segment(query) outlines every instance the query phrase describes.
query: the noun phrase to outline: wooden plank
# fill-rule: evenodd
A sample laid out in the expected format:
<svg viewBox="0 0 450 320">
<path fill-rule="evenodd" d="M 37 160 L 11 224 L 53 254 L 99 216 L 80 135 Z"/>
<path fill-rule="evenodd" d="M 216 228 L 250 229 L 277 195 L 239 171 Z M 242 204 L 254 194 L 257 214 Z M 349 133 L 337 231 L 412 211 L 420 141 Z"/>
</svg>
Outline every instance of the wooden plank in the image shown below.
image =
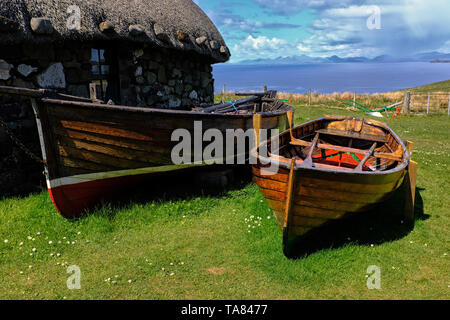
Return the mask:
<svg viewBox="0 0 450 320">
<path fill-rule="evenodd" d="M 375 193 L 359 193 L 357 189 L 350 191 L 340 191 L 306 187 L 302 185 L 296 193 L 296 196 L 314 198 L 319 202 L 323 199 L 334 201 L 338 201 L 359 203 L 364 204 L 377 202 L 384 198 L 387 192 Z"/>
<path fill-rule="evenodd" d="M 286 183 L 288 181 L 289 177 L 289 171 L 283 169 L 279 169 L 277 174 L 272 171 L 267 170 L 263 168 L 252 167 L 252 171 L 254 175 L 264 179 L 267 179 Z"/>
<path fill-rule="evenodd" d="M 347 212 L 343 211 L 329 210 L 325 209 L 309 207 L 305 206 L 294 205 L 292 209 L 294 216 L 299 215 L 307 217 L 319 218 L 331 220 L 336 220 L 341 218 L 345 216 Z"/>
<path fill-rule="evenodd" d="M 261 188 L 260 189 L 262 194 L 268 199 L 283 201 L 287 200 L 286 199 L 286 193 L 284 192 L 280 192 L 272 190 Z"/>
<path fill-rule="evenodd" d="M 296 205 L 316 208 L 330 210 L 343 211 L 348 213 L 355 212 L 360 212 L 365 211 L 372 207 L 375 203 L 359 203 L 348 201 L 335 201 L 327 199 L 321 198 L 315 198 L 303 196 L 301 197 L 295 197 L 294 201 Z"/>
<path fill-rule="evenodd" d="M 350 131 L 344 131 L 332 129 L 320 129 L 316 131 L 322 134 L 323 134 L 336 136 L 348 138 L 373 141 L 384 143 L 387 143 L 387 140 L 385 136 L 368 134 Z"/>
<path fill-rule="evenodd" d="M 397 182 L 391 182 L 383 184 L 370 184 L 336 181 L 318 178 L 302 177 L 302 187 L 310 189 L 315 190 L 316 193 L 320 194 L 321 190 L 325 191 L 329 190 L 334 191 L 345 193 L 358 191 L 359 194 L 372 194 L 387 193 L 391 192 L 395 190 L 397 186 Z"/>
<path fill-rule="evenodd" d="M 355 169 L 356 172 L 361 172 L 363 171 L 363 167 L 369 159 L 372 155 L 373 156 L 374 151 L 377 145 L 376 141 L 365 155 L 364 157 Z"/>
<path fill-rule="evenodd" d="M 285 214 L 283 227 L 289 228 L 290 218 L 290 211 L 291 209 L 294 196 L 295 180 L 296 175 L 295 174 L 295 161 L 296 160 L 292 159 L 290 168 L 289 179 L 287 185 L 286 195 Z"/>
<path fill-rule="evenodd" d="M 418 163 L 414 161 L 410 161 L 410 165 L 409 165 L 406 177 L 405 177 L 403 186 L 405 194 L 405 204 L 404 213 L 405 219 L 408 223 L 413 224 L 415 219 L 414 211 L 417 176 L 418 168 Z"/>
<path fill-rule="evenodd" d="M 262 188 L 281 192 L 286 192 L 287 188 L 287 184 L 283 182 L 280 182 L 272 180 L 261 178 L 257 176 L 253 176 L 255 177 L 253 178 L 255 183 Z"/>
<path fill-rule="evenodd" d="M 321 218 L 313 217 L 308 217 L 297 215 L 293 215 L 291 219 L 291 224 L 295 226 L 310 227 L 318 227 L 328 222 L 330 220 Z"/>
</svg>

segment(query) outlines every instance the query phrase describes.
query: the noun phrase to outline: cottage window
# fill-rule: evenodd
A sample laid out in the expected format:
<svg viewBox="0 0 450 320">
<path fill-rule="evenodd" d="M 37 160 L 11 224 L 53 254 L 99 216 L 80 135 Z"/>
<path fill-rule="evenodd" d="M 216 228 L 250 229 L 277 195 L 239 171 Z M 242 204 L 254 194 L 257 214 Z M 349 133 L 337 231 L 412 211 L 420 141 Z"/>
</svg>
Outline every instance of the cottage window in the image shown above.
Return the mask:
<svg viewBox="0 0 450 320">
<path fill-rule="evenodd" d="M 97 48 L 92 48 L 91 53 L 91 76 L 92 74 L 91 83 L 95 83 L 97 90 L 97 97 L 104 101 L 111 99 L 117 103 L 116 84 L 116 80 L 114 76 L 114 68 L 111 66 L 114 64 L 114 60 L 109 51 L 108 53 L 105 49 Z"/>
</svg>

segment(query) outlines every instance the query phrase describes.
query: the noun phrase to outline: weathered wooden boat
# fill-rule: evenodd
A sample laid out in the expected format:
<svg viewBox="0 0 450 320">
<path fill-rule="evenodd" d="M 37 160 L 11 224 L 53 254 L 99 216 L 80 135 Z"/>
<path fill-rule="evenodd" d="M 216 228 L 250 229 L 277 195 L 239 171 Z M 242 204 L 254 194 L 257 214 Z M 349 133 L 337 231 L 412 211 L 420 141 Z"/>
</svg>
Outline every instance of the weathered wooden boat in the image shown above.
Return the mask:
<svg viewBox="0 0 450 320">
<path fill-rule="evenodd" d="M 110 105 L 82 98 L 58 94 L 53 91 L 6 87 L 0 87 L 0 93 L 18 95 L 30 98 L 36 116 L 49 193 L 56 208 L 64 217 L 71 218 L 78 217 L 100 201 L 134 184 L 148 179 L 156 175 L 185 170 L 207 165 L 205 162 L 197 163 L 192 158 L 192 163 L 177 165 L 172 162 L 171 153 L 173 148 L 178 142 L 171 142 L 172 133 L 177 129 L 185 129 L 194 136 L 195 122 L 201 122 L 202 135 L 207 129 L 217 129 L 224 133 L 228 129 L 252 129 L 252 116 L 256 113 L 261 114 L 263 129 L 287 128 L 286 111 L 294 109 L 275 98 L 276 92 L 272 91 L 240 99 L 236 101 L 188 111 L 180 111 Z"/>
<path fill-rule="evenodd" d="M 356 215 L 366 211 L 387 198 L 403 184 L 410 191 L 406 198 L 413 203 L 415 192 L 415 180 L 418 164 L 409 160 L 412 149 L 412 143 L 405 144 L 386 124 L 377 121 L 337 116 L 327 116 L 292 128 L 293 112 L 287 112 L 291 128 L 270 140 L 264 142 L 256 149 L 252 151 L 258 159 L 258 164 L 253 166 L 254 180 L 261 190 L 274 214 L 283 233 L 283 251 L 288 257 L 290 251 L 288 243 L 334 221 Z M 407 214 L 411 219 L 411 207 L 409 203 L 409 210 Z"/>
</svg>

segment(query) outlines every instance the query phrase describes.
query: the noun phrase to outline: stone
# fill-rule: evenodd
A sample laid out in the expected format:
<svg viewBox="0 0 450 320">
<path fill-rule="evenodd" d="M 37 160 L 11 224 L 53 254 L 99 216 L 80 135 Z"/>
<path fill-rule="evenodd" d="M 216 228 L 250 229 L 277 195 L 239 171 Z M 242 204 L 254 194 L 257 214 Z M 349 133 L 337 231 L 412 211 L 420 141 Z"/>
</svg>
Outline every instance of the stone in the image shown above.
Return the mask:
<svg viewBox="0 0 450 320">
<path fill-rule="evenodd" d="M 204 88 L 205 88 L 210 84 L 211 80 L 211 79 L 208 73 L 204 73 L 202 74 L 201 83 L 201 87 Z"/>
<path fill-rule="evenodd" d="M 184 82 L 188 84 L 192 84 L 193 78 L 192 80 L 192 76 L 191 74 L 187 74 L 184 79 Z"/>
<path fill-rule="evenodd" d="M 20 64 L 17 69 L 20 74 L 25 77 L 27 77 L 31 74 L 39 70 L 38 69 L 38 68 L 30 66 L 31 65 L 21 64 Z"/>
<path fill-rule="evenodd" d="M 187 84 L 186 86 L 185 84 L 184 91 L 186 92 L 190 92 L 193 88 L 191 85 Z"/>
<path fill-rule="evenodd" d="M 87 85 L 69 85 L 67 89 L 69 94 L 72 95 L 76 96 L 81 97 L 89 98 L 89 91 Z"/>
<path fill-rule="evenodd" d="M 42 73 L 37 76 L 37 81 L 40 87 L 45 88 L 66 88 L 66 82 L 64 70 L 62 63 L 53 63 Z"/>
<path fill-rule="evenodd" d="M 147 81 L 149 85 L 154 84 L 157 80 L 157 75 L 155 73 L 151 72 L 147 72 L 146 75 Z"/>
<path fill-rule="evenodd" d="M 129 27 L 129 31 L 130 35 L 135 36 L 139 36 L 144 34 L 145 32 L 145 30 L 143 26 L 137 24 L 135 25 L 130 25 Z"/>
<path fill-rule="evenodd" d="M 156 62 L 152 61 L 149 61 L 148 64 L 147 68 L 150 70 L 158 70 L 160 66 L 160 64 Z"/>
<path fill-rule="evenodd" d="M 27 88 L 31 89 L 35 89 L 35 85 L 30 81 L 26 81 L 21 79 L 22 78 L 17 78 L 13 80 L 13 86 L 16 87 Z"/>
<path fill-rule="evenodd" d="M 133 53 L 135 58 L 139 58 L 143 56 L 144 54 L 144 50 L 142 49 L 137 49 L 139 50 L 135 50 Z"/>
<path fill-rule="evenodd" d="M 5 61 L 6 60 L 0 60 L 0 80 L 7 80 L 11 78 L 10 71 L 12 70 L 13 66 Z"/>
<path fill-rule="evenodd" d="M 50 20 L 46 18 L 42 17 L 38 18 L 32 18 L 30 22 L 30 25 L 33 32 L 37 34 L 45 35 L 49 35 L 53 34 L 54 30 L 53 26 Z"/>
<path fill-rule="evenodd" d="M 182 95 L 182 94 L 184 90 L 184 86 L 182 82 L 180 80 L 175 86 L 175 93 L 178 95 Z"/>
<path fill-rule="evenodd" d="M 136 83 L 140 85 L 143 85 L 145 82 L 145 80 L 143 76 L 138 76 L 136 79 Z"/>
<path fill-rule="evenodd" d="M 178 40 L 183 41 L 189 41 L 189 36 L 185 33 L 182 31 L 178 30 L 177 32 L 177 36 Z"/>
<path fill-rule="evenodd" d="M 229 53 L 229 49 L 225 46 L 221 46 L 220 48 L 220 52 L 223 54 L 227 54 Z"/>
<path fill-rule="evenodd" d="M 99 24 L 99 28 L 101 32 L 105 33 L 114 31 L 115 27 L 114 24 L 107 20 L 105 21 L 104 21 Z"/>
<path fill-rule="evenodd" d="M 198 95 L 196 91 L 194 90 L 189 94 L 189 98 L 192 100 L 198 100 Z"/>
<path fill-rule="evenodd" d="M 140 66 L 139 65 L 136 69 L 135 73 L 135 77 L 138 77 L 143 75 L 143 68 Z"/>
<path fill-rule="evenodd" d="M 203 36 L 196 38 L 196 42 L 199 46 L 200 45 L 204 44 L 207 39 L 207 37 Z"/>
<path fill-rule="evenodd" d="M 154 24 L 153 28 L 156 36 L 159 40 L 168 42 L 170 40 L 168 35 L 162 27 L 162 26 L 158 24 Z"/>
<path fill-rule="evenodd" d="M 3 32 L 11 32 L 16 31 L 18 30 L 20 26 L 18 22 L 2 16 L 0 16 L 0 31 Z"/>
<path fill-rule="evenodd" d="M 213 40 L 211 41 L 210 42 L 210 47 L 214 50 L 220 49 L 219 48 L 219 43 L 217 41 Z"/>
<path fill-rule="evenodd" d="M 181 105 L 182 101 L 180 99 L 176 98 L 171 98 L 169 101 L 169 108 L 173 109 L 175 108 L 179 108 Z"/>
<path fill-rule="evenodd" d="M 167 83 L 167 78 L 165 69 L 162 65 L 159 69 L 158 74 L 158 82 L 163 83 L 161 84 Z"/>
<path fill-rule="evenodd" d="M 150 86 L 145 86 L 142 88 L 142 92 L 143 94 L 147 94 L 151 91 L 152 87 Z"/>
<path fill-rule="evenodd" d="M 175 69 L 172 70 L 172 77 L 176 78 L 180 78 L 182 77 L 182 73 L 181 70 L 175 68 Z"/>
</svg>

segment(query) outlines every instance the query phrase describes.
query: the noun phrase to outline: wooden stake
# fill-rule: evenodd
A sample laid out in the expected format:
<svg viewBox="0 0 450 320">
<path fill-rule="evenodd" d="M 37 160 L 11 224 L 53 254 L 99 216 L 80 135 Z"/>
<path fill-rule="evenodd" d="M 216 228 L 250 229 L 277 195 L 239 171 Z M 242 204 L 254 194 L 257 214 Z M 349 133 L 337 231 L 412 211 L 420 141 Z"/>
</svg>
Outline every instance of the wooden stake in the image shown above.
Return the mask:
<svg viewBox="0 0 450 320">
<path fill-rule="evenodd" d="M 254 114 L 253 119 L 253 126 L 255 134 L 255 142 L 257 149 L 260 145 L 260 132 L 261 128 L 262 116 L 261 114 Z M 258 149 L 257 152 L 258 154 Z"/>
<path fill-rule="evenodd" d="M 309 89 L 308 92 L 308 105 L 311 106 L 312 100 L 311 93 L 311 89 Z"/>
<path fill-rule="evenodd" d="M 407 223 L 413 224 L 415 218 L 414 211 L 415 201 L 416 185 L 417 179 L 418 163 L 414 161 L 410 161 L 409 165 L 403 186 L 405 194 L 405 199 L 404 216 Z"/>
<path fill-rule="evenodd" d="M 290 135 L 292 139 L 293 137 L 293 132 L 294 118 L 294 112 L 293 110 L 289 110 L 288 112 L 287 110 L 287 116 L 288 124 L 290 132 Z"/>
<path fill-rule="evenodd" d="M 283 227 L 284 228 L 286 233 L 288 233 L 288 229 L 290 220 L 290 213 L 292 205 L 293 196 L 295 181 L 295 160 L 293 157 L 291 160 L 289 178 L 288 182 L 286 199 L 285 208 L 285 213 Z"/>
<path fill-rule="evenodd" d="M 405 92 L 404 101 L 403 113 L 405 114 L 409 114 L 410 112 L 411 93 L 412 92 Z"/>
</svg>

